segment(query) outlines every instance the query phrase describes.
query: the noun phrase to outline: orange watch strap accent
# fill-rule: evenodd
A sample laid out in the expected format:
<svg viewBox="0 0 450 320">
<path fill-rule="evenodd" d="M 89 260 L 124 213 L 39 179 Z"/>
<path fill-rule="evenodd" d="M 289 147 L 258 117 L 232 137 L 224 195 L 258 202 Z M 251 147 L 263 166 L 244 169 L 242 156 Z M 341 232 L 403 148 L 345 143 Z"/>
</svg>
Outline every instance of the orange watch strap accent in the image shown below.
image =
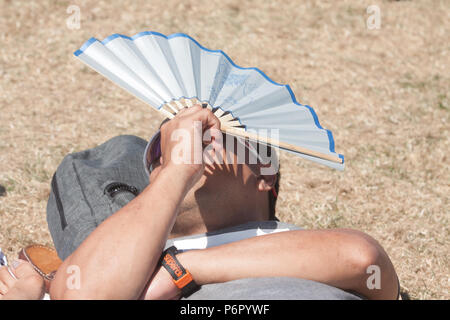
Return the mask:
<svg viewBox="0 0 450 320">
<path fill-rule="evenodd" d="M 182 277 L 177 280 L 173 279 L 173 281 L 178 288 L 181 289 L 191 282 L 194 281 L 192 276 L 190 272 L 187 270 L 185 270 L 185 274 Z"/>
<path fill-rule="evenodd" d="M 191 273 L 183 267 L 176 257 L 178 250 L 173 246 L 163 252 L 160 260 L 160 264 L 168 271 L 171 276 L 174 283 L 181 291 L 184 298 L 188 296 L 199 289 L 199 286 L 195 282 L 193 278 Z"/>
</svg>

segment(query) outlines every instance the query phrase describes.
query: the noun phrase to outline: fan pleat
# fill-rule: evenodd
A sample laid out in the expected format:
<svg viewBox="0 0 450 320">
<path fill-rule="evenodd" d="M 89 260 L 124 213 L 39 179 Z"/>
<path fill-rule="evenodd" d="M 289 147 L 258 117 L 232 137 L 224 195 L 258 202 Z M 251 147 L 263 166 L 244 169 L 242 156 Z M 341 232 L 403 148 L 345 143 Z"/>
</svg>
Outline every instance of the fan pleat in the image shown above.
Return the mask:
<svg viewBox="0 0 450 320">
<path fill-rule="evenodd" d="M 194 68 L 195 64 L 192 63 L 193 59 L 192 54 L 191 45 L 190 41 L 186 38 L 175 38 L 168 42 L 175 61 L 178 72 L 181 78 L 181 82 L 183 86 L 184 91 L 182 96 L 188 98 L 197 96 L 197 90 L 195 73 Z"/>
<path fill-rule="evenodd" d="M 198 50 L 198 47 L 193 41 L 189 40 L 189 47 L 192 66 L 195 80 L 195 98 L 200 97 L 201 89 L 201 76 L 200 78 L 201 72 L 201 52 L 202 51 Z"/>
<path fill-rule="evenodd" d="M 123 38 L 117 38 L 117 40 L 108 42 L 105 46 L 119 59 L 134 73 L 145 83 L 156 91 L 159 96 L 164 100 L 170 99 L 170 92 L 165 85 L 157 75 L 155 71 L 145 58 L 142 53 L 132 40 Z"/>
<path fill-rule="evenodd" d="M 238 103 L 248 95 L 250 94 L 266 81 L 259 73 L 253 70 L 244 70 L 233 67 L 232 71 L 228 75 L 223 87 L 216 101 L 216 105 L 220 105 L 224 110 L 233 110 L 239 107 Z"/>
<path fill-rule="evenodd" d="M 256 112 L 262 111 L 279 105 L 287 104 L 292 101 L 288 92 L 285 87 L 277 86 L 268 86 L 265 82 L 252 92 L 244 97 L 240 100 L 233 106 L 232 111 L 234 115 L 240 118 L 250 114 Z"/>
<path fill-rule="evenodd" d="M 314 123 L 312 115 L 307 108 L 289 103 L 291 104 L 286 104 L 266 107 L 266 109 L 262 109 L 252 113 L 241 115 L 240 118 L 243 122 L 253 126 L 257 125 L 262 126 L 268 126 L 272 127 L 276 126 L 284 128 L 289 125 L 295 126 L 297 129 L 301 126 L 308 126 L 315 129 L 317 128 Z M 266 122 L 268 117 L 271 119 L 270 123 Z"/>
<path fill-rule="evenodd" d="M 213 84 L 211 86 L 211 94 L 209 100 L 208 100 L 211 105 L 213 106 L 217 103 L 215 103 L 218 96 L 222 90 L 230 72 L 233 68 L 231 64 L 225 57 L 221 55 L 220 60 L 220 61 L 216 70 L 216 75 L 215 75 Z"/>
<path fill-rule="evenodd" d="M 319 151 L 323 151 L 326 153 L 331 153 L 328 149 L 328 144 L 323 142 L 327 137 L 327 133 L 324 131 L 320 132 L 303 130 L 305 131 L 298 130 L 300 131 L 292 131 L 282 130 L 279 135 L 281 141 L 285 141 L 292 144 L 297 145 L 299 144 L 305 147 L 323 148 L 323 150 L 316 150 Z"/>
<path fill-rule="evenodd" d="M 158 105 L 162 100 L 161 96 L 148 86 L 138 75 L 127 66 L 112 52 L 98 41 L 96 41 L 88 48 L 88 52 L 80 58 L 86 63 L 91 66 L 99 72 L 103 74 L 112 81 L 115 82 L 124 88 L 137 96 L 144 101 L 152 105 Z"/>
<path fill-rule="evenodd" d="M 173 78 L 175 78 L 179 89 L 181 90 L 181 94 L 176 98 L 179 99 L 183 97 L 186 96 L 187 92 L 177 64 L 174 57 L 174 53 L 167 39 L 163 38 L 159 36 L 153 36 L 156 41 L 161 49 L 161 51 L 164 55 L 166 59 Z"/>
<path fill-rule="evenodd" d="M 222 57 L 219 53 L 203 51 L 201 51 L 201 61 L 200 80 L 201 78 L 200 87 L 201 89 L 199 99 L 202 101 L 207 101 L 209 102 L 212 95 L 212 91 L 214 90 L 213 85 L 215 80 L 215 76 L 219 67 L 220 61 Z"/>
<path fill-rule="evenodd" d="M 152 35 L 147 35 L 139 38 L 134 41 L 139 50 L 155 71 L 158 76 L 170 92 L 171 100 L 183 96 L 183 91 L 178 82 L 178 80 L 173 73 L 172 68 L 169 63 L 174 61 L 169 50 L 159 44 L 163 42 L 157 41 L 160 37 Z M 166 56 L 167 53 L 169 57 Z"/>
</svg>

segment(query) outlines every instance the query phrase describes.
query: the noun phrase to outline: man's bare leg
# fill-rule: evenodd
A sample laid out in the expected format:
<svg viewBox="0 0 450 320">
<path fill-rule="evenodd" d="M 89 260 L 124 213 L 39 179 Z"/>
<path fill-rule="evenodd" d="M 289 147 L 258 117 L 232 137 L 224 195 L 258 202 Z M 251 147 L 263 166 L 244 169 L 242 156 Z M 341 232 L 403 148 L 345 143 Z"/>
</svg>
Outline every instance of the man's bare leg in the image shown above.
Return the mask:
<svg viewBox="0 0 450 320">
<path fill-rule="evenodd" d="M 45 291 L 43 278 L 37 273 L 29 262 L 22 260 L 17 260 L 9 267 L 0 267 L 0 300 L 39 300 L 43 298 Z"/>
</svg>

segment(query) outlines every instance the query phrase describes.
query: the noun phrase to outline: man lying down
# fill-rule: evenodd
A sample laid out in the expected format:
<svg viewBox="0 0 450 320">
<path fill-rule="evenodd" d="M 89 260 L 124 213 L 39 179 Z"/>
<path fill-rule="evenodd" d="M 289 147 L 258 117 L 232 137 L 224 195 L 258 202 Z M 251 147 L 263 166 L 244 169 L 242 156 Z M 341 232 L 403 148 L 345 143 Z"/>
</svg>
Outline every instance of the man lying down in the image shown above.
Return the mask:
<svg viewBox="0 0 450 320">
<path fill-rule="evenodd" d="M 275 217 L 275 205 L 279 179 L 278 172 L 268 173 L 262 170 L 268 167 L 259 161 L 255 164 L 238 162 L 237 148 L 227 148 L 225 142 L 219 147 L 217 137 L 202 143 L 208 157 L 195 158 L 199 148 L 195 143 L 196 139 L 174 139 L 174 133 L 187 132 L 191 138 L 201 122 L 201 131 L 220 129 L 220 123 L 211 111 L 198 105 L 180 111 L 172 120 L 165 122 L 149 144 L 135 136 L 122 136 L 114 138 L 95 148 L 67 156 L 57 170 L 52 182 L 52 190 L 47 209 L 47 221 L 58 255 L 63 261 L 50 284 L 50 299 L 362 299 L 397 299 L 399 290 L 397 276 L 389 257 L 376 240 L 361 232 L 349 229 L 303 230 L 293 225 L 279 222 Z M 44 291 L 43 283 L 28 263 L 20 260 L 13 266 L 0 269 L 0 292 L 2 298 L 41 298 Z M 371 266 L 379 271 L 378 285 L 370 285 Z M 187 161 L 179 161 L 180 150 L 191 150 Z M 77 275 L 80 281 L 72 281 Z"/>
</svg>

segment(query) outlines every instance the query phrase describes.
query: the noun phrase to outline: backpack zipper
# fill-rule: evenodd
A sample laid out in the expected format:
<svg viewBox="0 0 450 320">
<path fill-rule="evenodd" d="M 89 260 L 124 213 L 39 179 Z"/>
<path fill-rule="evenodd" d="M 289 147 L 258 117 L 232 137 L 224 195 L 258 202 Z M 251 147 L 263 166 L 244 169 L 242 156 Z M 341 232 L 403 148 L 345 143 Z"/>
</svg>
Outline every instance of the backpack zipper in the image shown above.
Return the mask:
<svg viewBox="0 0 450 320">
<path fill-rule="evenodd" d="M 105 187 L 104 191 L 105 195 L 107 192 L 108 194 L 111 198 L 114 198 L 118 193 L 126 191 L 131 193 L 136 196 L 140 193 L 136 187 L 128 185 L 124 183 L 120 182 L 114 182 L 109 184 Z"/>
</svg>

